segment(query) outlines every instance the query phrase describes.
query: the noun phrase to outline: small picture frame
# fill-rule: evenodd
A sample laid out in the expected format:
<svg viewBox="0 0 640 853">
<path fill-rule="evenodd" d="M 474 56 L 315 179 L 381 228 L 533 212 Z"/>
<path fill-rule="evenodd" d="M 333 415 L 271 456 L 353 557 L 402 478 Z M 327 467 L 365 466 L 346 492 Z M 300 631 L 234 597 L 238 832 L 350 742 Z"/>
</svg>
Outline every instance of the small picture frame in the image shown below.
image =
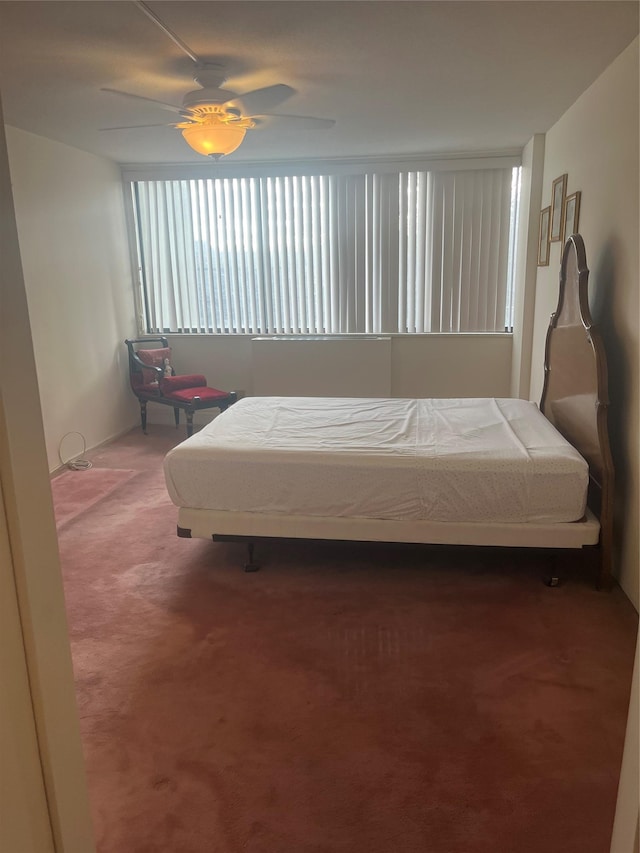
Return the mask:
<svg viewBox="0 0 640 853">
<path fill-rule="evenodd" d="M 571 235 L 578 233 L 581 195 L 581 191 L 577 191 L 566 197 L 564 208 L 564 240 L 568 239 Z"/>
<path fill-rule="evenodd" d="M 540 211 L 539 229 L 538 266 L 549 266 L 550 244 L 549 238 L 550 234 L 551 207 L 549 206 Z"/>
<path fill-rule="evenodd" d="M 564 174 L 552 182 L 551 216 L 550 242 L 562 241 L 564 232 L 564 206 L 568 175 Z"/>
</svg>

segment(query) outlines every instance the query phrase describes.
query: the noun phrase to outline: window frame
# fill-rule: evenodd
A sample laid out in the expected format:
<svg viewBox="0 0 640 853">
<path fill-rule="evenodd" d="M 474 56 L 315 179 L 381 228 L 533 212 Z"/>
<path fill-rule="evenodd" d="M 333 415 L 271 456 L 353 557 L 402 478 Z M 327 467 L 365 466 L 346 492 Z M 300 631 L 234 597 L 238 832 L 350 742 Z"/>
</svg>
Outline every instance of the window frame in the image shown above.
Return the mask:
<svg viewBox="0 0 640 853">
<path fill-rule="evenodd" d="M 143 255 L 138 236 L 137 217 L 130 185 L 138 181 L 183 181 L 202 179 L 337 175 L 356 175 L 374 172 L 381 175 L 403 171 L 419 171 L 442 172 L 493 169 L 520 168 L 522 164 L 521 151 L 507 151 L 468 155 L 371 158 L 348 158 L 286 162 L 274 161 L 217 163 L 213 165 L 154 165 L 126 164 L 121 167 L 135 298 L 137 322 L 139 334 L 165 334 L 225 337 L 247 336 L 252 337 L 272 333 L 240 331 L 227 328 L 218 330 L 177 329 L 147 330 L 145 318 L 149 316 L 143 266 L 139 265 L 138 258 Z M 359 332 L 327 332 L 327 336 L 358 337 L 382 334 L 412 337 L 422 335 L 491 335 L 512 334 L 513 328 L 505 327 L 504 331 L 430 331 L 416 332 L 386 331 L 377 333 Z M 514 252 L 517 248 L 517 213 L 509 245 Z M 298 332 L 277 332 L 278 336 L 305 337 Z"/>
</svg>

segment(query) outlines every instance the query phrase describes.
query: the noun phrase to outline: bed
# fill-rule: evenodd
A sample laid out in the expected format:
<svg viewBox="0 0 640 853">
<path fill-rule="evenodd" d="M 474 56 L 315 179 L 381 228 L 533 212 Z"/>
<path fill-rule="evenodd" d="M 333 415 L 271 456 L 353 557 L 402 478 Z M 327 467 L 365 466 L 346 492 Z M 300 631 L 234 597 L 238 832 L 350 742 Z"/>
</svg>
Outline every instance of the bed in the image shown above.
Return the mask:
<svg viewBox="0 0 640 853">
<path fill-rule="evenodd" d="M 583 239 L 576 234 L 567 241 L 562 257 L 558 306 L 549 323 L 545 352 L 545 379 L 540 405 L 517 399 L 451 399 L 245 398 L 167 454 L 164 465 L 167 489 L 178 510 L 178 536 L 246 540 L 250 546 L 249 570 L 257 568 L 252 558 L 254 540 L 264 538 L 298 538 L 588 550 L 598 555 L 597 587 L 608 587 L 611 581 L 613 469 L 607 431 L 607 376 L 604 349 L 590 316 L 587 292 L 588 273 Z"/>
</svg>

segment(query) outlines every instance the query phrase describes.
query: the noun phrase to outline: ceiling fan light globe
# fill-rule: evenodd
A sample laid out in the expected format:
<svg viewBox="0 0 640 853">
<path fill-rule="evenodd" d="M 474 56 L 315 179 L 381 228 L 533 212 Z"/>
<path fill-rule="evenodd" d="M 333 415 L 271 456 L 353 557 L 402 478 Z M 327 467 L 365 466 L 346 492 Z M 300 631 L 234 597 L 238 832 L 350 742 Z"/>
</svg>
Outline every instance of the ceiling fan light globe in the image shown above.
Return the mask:
<svg viewBox="0 0 640 853">
<path fill-rule="evenodd" d="M 182 128 L 182 134 L 184 139 L 191 148 L 198 153 L 205 156 L 216 157 L 229 154 L 236 150 L 241 145 L 246 133 L 246 128 L 232 125 L 220 125 L 195 124 Z"/>
</svg>

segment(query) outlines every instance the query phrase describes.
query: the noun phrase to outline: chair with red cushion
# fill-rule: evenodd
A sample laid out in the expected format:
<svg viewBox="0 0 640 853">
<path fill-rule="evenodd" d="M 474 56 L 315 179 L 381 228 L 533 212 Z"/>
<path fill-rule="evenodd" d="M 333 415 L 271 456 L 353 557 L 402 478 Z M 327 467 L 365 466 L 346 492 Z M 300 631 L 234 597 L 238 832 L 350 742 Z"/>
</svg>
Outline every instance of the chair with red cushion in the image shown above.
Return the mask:
<svg viewBox="0 0 640 853">
<path fill-rule="evenodd" d="M 131 387 L 140 404 L 142 430 L 146 435 L 147 415 L 147 402 L 154 402 L 173 407 L 176 427 L 179 425 L 179 414 L 181 409 L 186 412 L 187 436 L 193 435 L 193 413 L 199 409 L 216 408 L 223 411 L 237 400 L 237 393 L 219 390 L 207 386 L 206 378 L 201 374 L 176 375 L 171 362 L 171 350 L 165 337 L 148 337 L 143 339 L 126 340 L 129 357 L 129 373 Z M 147 344 L 161 344 L 155 348 L 149 348 Z"/>
</svg>

